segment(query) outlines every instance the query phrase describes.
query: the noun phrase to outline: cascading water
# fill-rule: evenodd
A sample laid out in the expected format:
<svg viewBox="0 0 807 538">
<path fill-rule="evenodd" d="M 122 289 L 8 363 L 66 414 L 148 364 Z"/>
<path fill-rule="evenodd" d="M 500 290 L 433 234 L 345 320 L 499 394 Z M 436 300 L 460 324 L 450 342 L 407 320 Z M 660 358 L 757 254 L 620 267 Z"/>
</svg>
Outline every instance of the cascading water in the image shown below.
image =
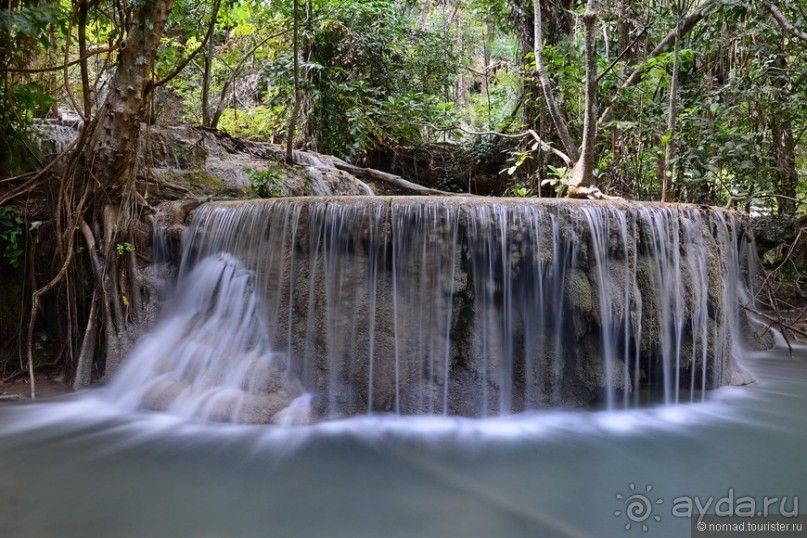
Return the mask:
<svg viewBox="0 0 807 538">
<path fill-rule="evenodd" d="M 308 420 L 376 412 L 476 416 L 499 415 L 533 409 L 587 405 L 598 402 L 610 409 L 633 407 L 651 399 L 670 404 L 700 399 L 706 389 L 747 381 L 735 361 L 741 347 L 739 301 L 744 300 L 751 251 L 741 218 L 734 214 L 691 206 L 547 200 L 497 200 L 474 198 L 351 198 L 282 199 L 267 201 L 206 204 L 196 210 L 184 240 L 178 299 L 159 329 L 138 347 L 116 378 L 111 391 L 126 405 L 162 409 L 219 420 L 296 423 Z"/>
<path fill-rule="evenodd" d="M 112 384 L 111 391 L 120 395 L 120 404 L 135 408 L 141 406 L 187 416 L 196 416 L 214 421 L 291 424 L 308 421 L 308 400 L 298 384 L 289 379 L 286 373 L 288 363 L 286 354 L 273 351 L 266 330 L 262 301 L 253 291 L 253 274 L 226 253 L 201 260 L 183 281 L 174 310 L 154 333 L 144 338 Z"/>
</svg>

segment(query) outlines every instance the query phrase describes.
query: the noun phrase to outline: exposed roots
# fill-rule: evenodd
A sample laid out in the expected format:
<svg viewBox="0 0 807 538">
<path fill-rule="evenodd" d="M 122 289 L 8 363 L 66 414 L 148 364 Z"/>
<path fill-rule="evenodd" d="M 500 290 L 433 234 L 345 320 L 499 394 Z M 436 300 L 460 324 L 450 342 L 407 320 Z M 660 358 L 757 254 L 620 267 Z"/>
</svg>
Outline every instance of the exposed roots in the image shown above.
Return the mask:
<svg viewBox="0 0 807 538">
<path fill-rule="evenodd" d="M 58 263 L 58 271 L 41 287 L 33 286 L 26 338 L 27 368 L 31 398 L 36 398 L 34 339 L 39 314 L 42 309 L 44 295 L 62 287 L 67 296 L 69 321 L 68 337 L 71 341 L 81 339 L 81 346 L 76 366 L 74 386 L 86 386 L 91 379 L 95 353 L 100 342 L 105 342 L 104 352 L 107 358 L 117 359 L 131 344 L 130 322 L 139 310 L 142 303 L 136 277 L 137 265 L 134 244 L 134 224 L 144 201 L 136 191 L 133 181 L 121 181 L 121 192 L 100 188 L 96 178 L 88 176 L 88 145 L 95 122 L 91 122 L 78 138 L 61 154 L 41 170 L 27 177 L 23 183 L 0 197 L 0 205 L 43 189 L 56 190 L 56 205 L 52 215 L 55 234 L 55 259 Z M 76 282 L 69 275 L 81 250 L 77 243 L 82 240 L 91 264 L 95 287 L 89 305 L 88 319 L 80 322 L 78 303 L 86 304 L 86 293 L 76 293 Z M 125 170 L 133 178 L 136 159 L 132 158 Z M 72 357 L 73 343 L 68 341 L 65 352 Z M 83 334 L 79 336 L 79 326 L 87 326 Z"/>
</svg>

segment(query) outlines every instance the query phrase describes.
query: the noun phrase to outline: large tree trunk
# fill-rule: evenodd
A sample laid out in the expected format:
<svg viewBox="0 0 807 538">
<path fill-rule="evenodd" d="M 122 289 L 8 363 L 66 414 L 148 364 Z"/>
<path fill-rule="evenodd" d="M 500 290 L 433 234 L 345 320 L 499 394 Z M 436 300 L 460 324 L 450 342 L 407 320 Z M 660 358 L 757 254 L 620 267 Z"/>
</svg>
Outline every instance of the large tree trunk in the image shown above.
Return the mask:
<svg viewBox="0 0 807 538">
<path fill-rule="evenodd" d="M 150 75 L 173 1 L 169 0 L 146 0 L 139 3 L 128 31 L 127 37 L 120 46 L 116 70 L 110 82 L 110 89 L 105 102 L 98 113 L 98 121 L 85 152 L 89 180 L 94 182 L 99 188 L 118 193 L 133 180 L 133 173 L 139 141 L 140 125 L 145 108 L 146 97 L 150 89 Z"/>
<path fill-rule="evenodd" d="M 108 95 L 96 118 L 88 124 L 89 138 L 82 152 L 84 195 L 78 205 L 75 227 L 80 229 L 91 261 L 96 284 L 98 307 L 93 309 L 96 320 L 90 320 L 82 350 L 92 350 L 94 343 L 86 340 L 96 338 L 104 342 L 106 373 L 112 372 L 133 343 L 139 328 L 135 322 L 141 309 L 134 234 L 138 195 L 135 189 L 140 138 L 140 125 L 146 110 L 145 104 L 152 87 L 151 73 L 173 0 L 146 0 L 139 3 L 119 52 L 116 70 L 110 82 Z M 88 366 L 85 359 L 75 381 L 80 385 L 86 383 Z M 103 328 L 103 335 L 97 334 L 99 326 Z"/>
</svg>

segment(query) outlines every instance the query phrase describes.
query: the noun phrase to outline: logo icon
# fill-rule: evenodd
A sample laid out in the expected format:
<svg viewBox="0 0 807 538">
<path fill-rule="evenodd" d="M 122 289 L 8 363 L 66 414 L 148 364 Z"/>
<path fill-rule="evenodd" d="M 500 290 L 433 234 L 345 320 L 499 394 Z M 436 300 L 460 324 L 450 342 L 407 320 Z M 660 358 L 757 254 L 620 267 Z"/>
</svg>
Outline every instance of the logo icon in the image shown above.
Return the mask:
<svg viewBox="0 0 807 538">
<path fill-rule="evenodd" d="M 617 492 L 615 498 L 622 502 L 622 508 L 614 511 L 614 516 L 619 517 L 623 516 L 628 520 L 624 527 L 627 530 L 631 530 L 633 524 L 641 528 L 643 532 L 647 532 L 649 528 L 648 523 L 652 521 L 660 522 L 662 518 L 659 514 L 653 514 L 655 505 L 660 505 L 664 502 L 662 498 L 651 498 L 651 493 L 654 486 L 647 484 L 643 492 L 638 492 L 635 483 L 631 482 L 628 485 L 630 492 L 627 493 Z"/>
</svg>

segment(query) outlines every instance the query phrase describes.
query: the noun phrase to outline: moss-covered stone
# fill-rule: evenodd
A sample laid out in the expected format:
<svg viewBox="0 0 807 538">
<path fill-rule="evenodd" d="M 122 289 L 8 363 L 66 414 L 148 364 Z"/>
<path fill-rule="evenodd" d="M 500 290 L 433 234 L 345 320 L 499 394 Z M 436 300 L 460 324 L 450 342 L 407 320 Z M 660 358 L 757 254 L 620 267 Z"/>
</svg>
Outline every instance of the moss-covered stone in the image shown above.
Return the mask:
<svg viewBox="0 0 807 538">
<path fill-rule="evenodd" d="M 588 277 L 582 270 L 574 269 L 566 274 L 564 285 L 565 302 L 573 309 L 586 314 L 592 314 L 595 305 L 594 292 Z"/>
</svg>

